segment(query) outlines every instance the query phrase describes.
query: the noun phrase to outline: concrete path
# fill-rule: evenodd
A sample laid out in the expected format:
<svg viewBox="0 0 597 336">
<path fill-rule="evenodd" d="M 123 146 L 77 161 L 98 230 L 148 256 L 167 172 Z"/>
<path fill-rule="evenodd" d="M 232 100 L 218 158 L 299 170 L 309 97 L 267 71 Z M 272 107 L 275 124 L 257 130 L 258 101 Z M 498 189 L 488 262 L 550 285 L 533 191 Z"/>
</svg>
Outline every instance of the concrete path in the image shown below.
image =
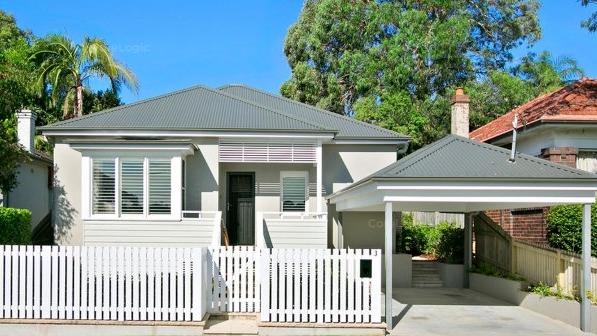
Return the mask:
<svg viewBox="0 0 597 336">
<path fill-rule="evenodd" d="M 393 289 L 393 310 L 394 314 L 393 321 L 394 328 L 391 335 L 444 336 L 464 336 L 468 335 L 503 336 L 513 336 L 586 335 L 578 329 L 559 321 L 554 320 L 526 309 L 506 303 L 469 289 L 423 288 L 411 288 L 407 289 Z"/>
</svg>

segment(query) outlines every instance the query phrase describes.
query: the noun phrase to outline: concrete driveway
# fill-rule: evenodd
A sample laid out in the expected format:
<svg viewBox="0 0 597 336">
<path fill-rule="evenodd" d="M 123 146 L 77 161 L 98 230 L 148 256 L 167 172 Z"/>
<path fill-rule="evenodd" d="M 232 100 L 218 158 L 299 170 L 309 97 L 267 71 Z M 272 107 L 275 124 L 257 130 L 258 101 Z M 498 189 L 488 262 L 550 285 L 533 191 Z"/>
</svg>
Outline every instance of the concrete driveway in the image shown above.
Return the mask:
<svg viewBox="0 0 597 336">
<path fill-rule="evenodd" d="M 554 320 L 526 309 L 501 301 L 469 289 L 428 288 L 410 288 L 408 289 L 393 289 L 394 305 L 393 310 L 395 315 L 393 318 L 394 328 L 391 335 L 426 336 L 453 336 L 473 335 L 500 336 L 523 335 L 527 336 L 542 335 L 586 335 L 578 329 L 559 321 Z"/>
</svg>

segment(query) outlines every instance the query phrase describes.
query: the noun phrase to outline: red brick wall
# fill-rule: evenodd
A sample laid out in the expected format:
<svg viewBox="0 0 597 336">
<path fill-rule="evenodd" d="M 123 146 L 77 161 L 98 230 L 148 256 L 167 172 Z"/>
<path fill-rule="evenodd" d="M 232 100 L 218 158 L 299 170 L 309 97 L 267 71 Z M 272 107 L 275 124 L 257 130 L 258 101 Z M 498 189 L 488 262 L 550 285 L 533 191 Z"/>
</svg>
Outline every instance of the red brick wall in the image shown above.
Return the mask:
<svg viewBox="0 0 597 336">
<path fill-rule="evenodd" d="M 558 148 L 544 148 L 541 153 L 541 157 L 547 160 L 552 162 L 566 165 L 571 167 L 576 168 L 576 160 L 578 153 L 578 149 L 570 147 L 560 147 Z"/>
<path fill-rule="evenodd" d="M 548 208 L 535 208 L 531 209 L 493 210 L 484 212 L 493 220 L 497 223 L 509 234 L 513 237 L 522 240 L 537 242 L 546 242 L 547 226 L 547 222 L 546 218 Z M 541 157 L 552 162 L 566 165 L 572 167 L 576 167 L 576 159 L 578 152 L 577 148 L 567 147 L 562 147 L 558 148 L 546 148 L 542 150 Z"/>
<path fill-rule="evenodd" d="M 546 242 L 547 225 L 546 224 L 546 216 L 547 208 L 531 208 L 527 209 L 499 210 L 491 210 L 485 212 L 490 218 L 501 226 L 508 234 L 517 239 L 538 242 Z"/>
</svg>

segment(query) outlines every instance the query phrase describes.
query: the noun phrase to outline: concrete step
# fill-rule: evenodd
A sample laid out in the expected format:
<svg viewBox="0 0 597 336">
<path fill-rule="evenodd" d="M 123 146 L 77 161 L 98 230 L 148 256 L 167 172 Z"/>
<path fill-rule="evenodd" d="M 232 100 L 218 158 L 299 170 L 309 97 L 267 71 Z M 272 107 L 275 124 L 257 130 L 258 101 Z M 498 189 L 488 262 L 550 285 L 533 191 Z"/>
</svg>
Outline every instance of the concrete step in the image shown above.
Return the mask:
<svg viewBox="0 0 597 336">
<path fill-rule="evenodd" d="M 414 276 L 412 277 L 413 281 L 422 281 L 429 280 L 433 281 L 437 280 L 437 281 L 441 280 L 441 277 L 437 276 Z"/>
<path fill-rule="evenodd" d="M 232 319 L 214 319 L 210 318 L 206 323 L 203 333 L 205 335 L 220 335 L 243 336 L 251 336 L 258 335 L 258 331 L 257 322 L 255 319 L 240 319 L 236 318 Z"/>
<path fill-rule="evenodd" d="M 412 286 L 418 288 L 439 288 L 443 287 L 443 282 L 441 279 L 439 271 L 439 263 L 432 261 L 412 261 Z"/>
<path fill-rule="evenodd" d="M 444 285 L 443 283 L 433 284 L 416 284 L 414 282 L 412 286 L 416 288 L 440 288 L 444 287 Z"/>
</svg>

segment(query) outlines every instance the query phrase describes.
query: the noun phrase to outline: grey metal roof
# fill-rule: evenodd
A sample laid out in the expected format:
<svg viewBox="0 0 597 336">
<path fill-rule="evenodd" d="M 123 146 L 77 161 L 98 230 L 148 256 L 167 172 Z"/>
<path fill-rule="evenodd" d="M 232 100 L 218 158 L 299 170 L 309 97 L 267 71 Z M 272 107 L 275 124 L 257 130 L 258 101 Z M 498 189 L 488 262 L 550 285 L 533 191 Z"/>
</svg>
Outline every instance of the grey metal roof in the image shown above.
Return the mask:
<svg viewBox="0 0 597 336">
<path fill-rule="evenodd" d="M 334 129 L 338 130 L 337 139 L 364 138 L 402 138 L 407 139 L 407 136 L 392 131 L 345 116 L 292 100 L 243 85 L 237 84 L 221 86 L 219 90 L 241 98 L 275 110 L 283 111 L 291 115 L 310 121 L 327 129 Z"/>
<path fill-rule="evenodd" d="M 562 165 L 552 163 L 546 160 L 523 154 L 517 153 L 515 162 L 509 162 L 510 150 L 453 135 L 448 136 L 414 152 L 409 155 L 362 180 L 356 184 L 372 179 L 429 178 L 476 178 L 499 179 L 597 179 L 597 175 Z"/>
<path fill-rule="evenodd" d="M 337 138 L 372 139 L 409 139 L 406 136 L 346 117 L 244 86 L 230 85 L 217 90 L 202 86 L 197 86 L 99 112 L 49 125 L 41 128 L 43 130 L 81 130 L 96 129 L 119 130 L 180 130 L 275 131 L 335 133 Z"/>
<path fill-rule="evenodd" d="M 325 129 L 313 123 L 282 112 L 273 110 L 228 94 L 202 86 L 197 86 L 149 99 L 121 106 L 43 127 L 42 130 L 70 129 L 141 129 L 164 130 L 277 130 L 320 132 L 334 132 L 334 129 Z"/>
</svg>

